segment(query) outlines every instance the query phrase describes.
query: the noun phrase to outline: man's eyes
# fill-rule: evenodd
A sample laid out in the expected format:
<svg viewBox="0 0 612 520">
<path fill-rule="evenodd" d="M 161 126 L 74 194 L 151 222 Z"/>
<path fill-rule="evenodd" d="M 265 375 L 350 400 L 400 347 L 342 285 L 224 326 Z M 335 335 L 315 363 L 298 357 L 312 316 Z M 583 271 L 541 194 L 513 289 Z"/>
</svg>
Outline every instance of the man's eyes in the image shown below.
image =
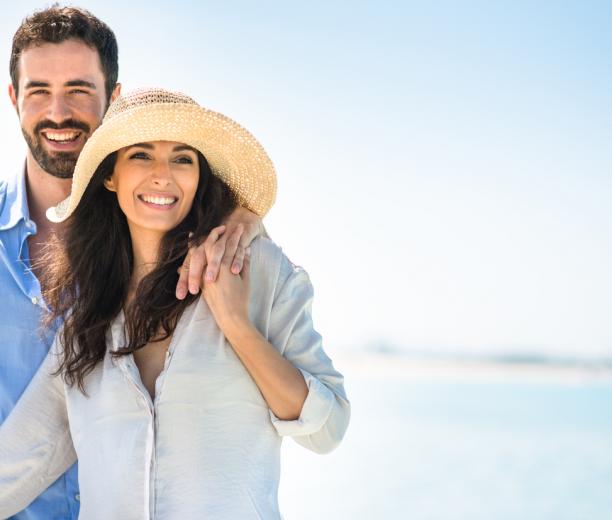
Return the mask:
<svg viewBox="0 0 612 520">
<path fill-rule="evenodd" d="M 29 95 L 35 95 L 37 96 L 42 95 L 46 95 L 50 93 L 50 91 L 46 89 L 36 89 L 31 91 L 30 90 Z M 72 89 L 67 92 L 70 94 L 82 95 L 86 95 L 90 94 L 90 92 L 86 90 L 82 89 Z"/>
</svg>

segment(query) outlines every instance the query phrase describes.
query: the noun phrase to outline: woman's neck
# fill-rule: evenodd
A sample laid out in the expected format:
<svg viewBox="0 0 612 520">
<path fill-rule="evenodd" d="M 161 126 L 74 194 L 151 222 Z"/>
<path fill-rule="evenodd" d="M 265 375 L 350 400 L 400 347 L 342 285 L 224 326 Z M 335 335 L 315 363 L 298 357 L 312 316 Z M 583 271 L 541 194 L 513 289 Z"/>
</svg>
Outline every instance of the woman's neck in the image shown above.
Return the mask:
<svg viewBox="0 0 612 520">
<path fill-rule="evenodd" d="M 132 245 L 134 264 L 128 295 L 128 301 L 131 301 L 141 280 L 155 268 L 158 260 L 159 250 L 163 236 L 163 233 L 157 231 L 144 229 L 130 225 L 130 230 Z"/>
</svg>

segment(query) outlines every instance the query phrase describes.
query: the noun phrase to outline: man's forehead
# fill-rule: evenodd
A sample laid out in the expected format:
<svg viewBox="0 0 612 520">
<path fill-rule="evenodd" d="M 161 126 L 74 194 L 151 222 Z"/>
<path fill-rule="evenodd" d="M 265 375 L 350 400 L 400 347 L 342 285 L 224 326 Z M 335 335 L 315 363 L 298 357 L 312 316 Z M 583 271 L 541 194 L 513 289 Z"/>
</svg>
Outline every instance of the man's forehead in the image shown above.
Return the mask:
<svg viewBox="0 0 612 520">
<path fill-rule="evenodd" d="M 103 80 L 103 74 L 98 52 L 79 40 L 69 40 L 58 44 L 50 43 L 29 47 L 22 52 L 19 65 L 19 73 L 20 82 L 56 82 L 65 83 L 69 81 L 82 80 L 94 82 Z"/>
</svg>

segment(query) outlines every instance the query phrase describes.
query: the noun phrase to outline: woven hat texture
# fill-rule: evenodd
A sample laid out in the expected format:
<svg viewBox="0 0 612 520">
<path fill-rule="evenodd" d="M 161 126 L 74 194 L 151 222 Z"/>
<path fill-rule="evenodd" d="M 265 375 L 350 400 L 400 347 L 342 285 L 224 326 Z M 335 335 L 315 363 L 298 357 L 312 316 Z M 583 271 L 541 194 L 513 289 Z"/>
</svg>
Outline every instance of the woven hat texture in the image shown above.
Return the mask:
<svg viewBox="0 0 612 520">
<path fill-rule="evenodd" d="M 206 158 L 213 173 L 226 183 L 236 195 L 240 205 L 263 217 L 273 205 L 276 194 L 276 176 L 274 167 L 266 152 L 253 135 L 233 120 L 221 114 L 201 107 L 191 98 L 181 93 L 155 88 L 136 90 L 119 97 L 111 104 L 101 124 L 87 141 L 77 161 L 73 176 L 70 196 L 56 206 L 49 208 L 46 213 L 48 219 L 54 222 L 61 222 L 67 219 L 76 208 L 92 177 L 99 165 L 109 154 L 126 146 L 153 141 L 172 141 L 186 144 L 200 151 Z"/>
</svg>

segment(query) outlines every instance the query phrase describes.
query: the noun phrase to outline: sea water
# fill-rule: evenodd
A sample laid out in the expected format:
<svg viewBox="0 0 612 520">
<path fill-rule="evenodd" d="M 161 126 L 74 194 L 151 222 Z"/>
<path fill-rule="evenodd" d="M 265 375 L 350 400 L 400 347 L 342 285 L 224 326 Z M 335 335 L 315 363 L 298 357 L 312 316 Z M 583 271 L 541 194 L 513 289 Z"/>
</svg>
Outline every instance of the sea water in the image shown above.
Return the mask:
<svg viewBox="0 0 612 520">
<path fill-rule="evenodd" d="M 345 371 L 347 389 L 352 405 L 351 423 L 343 443 L 334 453 L 322 456 L 311 453 L 288 439 L 283 444 L 283 464 L 280 495 L 281 509 L 286 520 L 327 519 L 369 519 L 606 520 L 612 519 L 612 377 L 568 377 L 562 372 L 555 377 L 531 371 L 528 377 L 506 377 L 503 369 L 489 378 L 463 370 L 458 378 L 452 374 L 412 377 L 396 369 L 370 376 L 366 371 Z"/>
</svg>

